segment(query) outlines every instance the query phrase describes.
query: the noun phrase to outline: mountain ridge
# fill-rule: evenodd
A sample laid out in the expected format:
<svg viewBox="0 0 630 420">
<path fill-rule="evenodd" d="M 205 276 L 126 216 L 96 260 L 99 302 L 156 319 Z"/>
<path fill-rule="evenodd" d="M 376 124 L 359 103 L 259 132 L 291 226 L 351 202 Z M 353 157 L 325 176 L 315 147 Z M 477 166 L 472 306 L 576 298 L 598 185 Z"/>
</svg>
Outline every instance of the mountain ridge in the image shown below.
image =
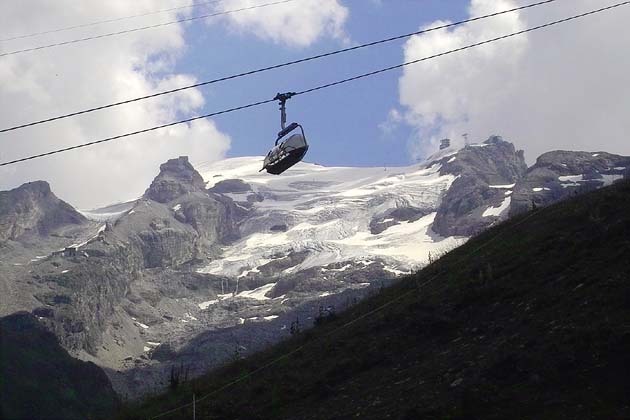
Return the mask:
<svg viewBox="0 0 630 420">
<path fill-rule="evenodd" d="M 484 232 L 414 275 L 354 306 L 346 312 L 324 320 L 316 328 L 248 358 L 234 362 L 177 388 L 174 392 L 153 397 L 122 412 L 118 418 L 150 417 L 168 411 L 170 419 L 189 418 L 192 391 L 197 395 L 196 415 L 221 418 L 283 418 L 287 419 L 360 418 L 440 419 L 507 418 L 517 413 L 528 418 L 626 418 L 630 410 L 630 400 L 625 390 L 630 363 L 627 272 L 630 268 L 630 182 L 626 181 L 521 214 Z"/>
<path fill-rule="evenodd" d="M 29 234 L 40 235 L 47 235 L 59 227 L 68 224 L 81 225 L 88 220 L 70 205 L 56 197 L 52 192 L 48 183 L 44 181 L 27 182 L 19 187 L 9 191 L 0 191 L 0 242 L 17 239 L 23 235 Z"/>
<path fill-rule="evenodd" d="M 573 155 L 549 155 L 533 170 L 524 167 L 523 153 L 495 135 L 487 141 L 460 149 L 444 150 L 424 164 L 400 168 L 332 168 L 301 162 L 280 178 L 260 173 L 260 158 L 237 158 L 194 167 L 185 156 L 167 161 L 143 196 L 136 200 L 85 213 L 91 220 L 82 225 L 66 225 L 58 236 L 38 237 L 36 246 L 8 239 L 4 244 L 10 263 L 0 263 L 2 297 L 0 307 L 2 314 L 21 309 L 36 312 L 72 354 L 105 367 L 118 392 L 133 397 L 162 388 L 173 361 L 186 363 L 195 376 L 232 358 L 235 346 L 244 355 L 287 337 L 296 316 L 308 324 L 318 315 L 320 306 L 344 307 L 464 243 L 472 235 L 534 206 L 543 206 L 580 192 L 600 187 L 628 175 L 629 158 L 613 155 L 583 157 L 565 173 L 584 171 L 579 181 L 564 182 L 559 178 L 578 175 L 553 172 Z M 539 185 L 538 172 L 543 171 L 554 188 Z M 494 175 L 486 172 L 490 160 Z"/>
</svg>

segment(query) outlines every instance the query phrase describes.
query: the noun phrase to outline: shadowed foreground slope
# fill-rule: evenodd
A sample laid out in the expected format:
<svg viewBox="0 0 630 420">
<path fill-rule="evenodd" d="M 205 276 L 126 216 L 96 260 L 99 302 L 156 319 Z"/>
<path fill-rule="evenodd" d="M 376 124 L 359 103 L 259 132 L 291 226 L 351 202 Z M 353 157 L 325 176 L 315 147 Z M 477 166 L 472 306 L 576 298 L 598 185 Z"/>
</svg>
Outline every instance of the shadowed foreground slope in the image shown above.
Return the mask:
<svg viewBox="0 0 630 420">
<path fill-rule="evenodd" d="M 630 381 L 630 183 L 625 182 L 520 216 L 483 233 L 414 276 L 408 278 L 333 319 L 280 345 L 182 386 L 178 390 L 127 409 L 122 418 L 149 418 L 190 401 L 193 390 L 198 398 L 213 393 L 197 403 L 197 419 L 256 419 L 279 418 L 302 419 L 391 418 L 395 419 L 440 418 L 534 418 L 625 418 L 630 416 L 630 396 L 626 391 Z M 191 406 L 160 418 L 191 418 Z M 240 381 L 226 389 L 219 388 L 240 377 Z"/>
<path fill-rule="evenodd" d="M 7 420 L 52 419 L 92 419 L 109 418 L 118 407 L 119 402 L 105 373 L 97 365 L 72 358 L 59 344 L 57 338 L 42 326 L 34 315 L 24 312 L 19 312 L 0 319 L 0 418 Z"/>
</svg>

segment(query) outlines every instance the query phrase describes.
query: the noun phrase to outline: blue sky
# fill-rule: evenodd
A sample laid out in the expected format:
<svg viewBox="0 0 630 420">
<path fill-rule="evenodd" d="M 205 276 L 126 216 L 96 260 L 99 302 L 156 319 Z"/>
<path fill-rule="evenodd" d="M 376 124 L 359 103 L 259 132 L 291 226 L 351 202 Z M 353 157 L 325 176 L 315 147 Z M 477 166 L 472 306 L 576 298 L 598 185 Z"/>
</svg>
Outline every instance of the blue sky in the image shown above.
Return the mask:
<svg viewBox="0 0 630 420">
<path fill-rule="evenodd" d="M 412 164 L 434 152 L 441 138 L 450 137 L 456 145 L 465 132 L 476 143 L 498 133 L 524 151 L 529 165 L 541 154 L 554 149 L 600 151 L 630 155 L 630 119 L 626 118 L 630 103 L 630 54 L 619 53 L 630 50 L 627 23 L 630 18 L 630 5 L 576 21 L 289 100 L 288 118 L 303 123 L 311 146 L 305 160 L 331 166 L 399 166 Z M 488 14 L 530 3 L 524 0 L 295 0 L 289 3 L 230 15 L 0 58 L 0 128 L 162 91 L 417 30 L 443 22 Z M 0 161 L 5 161 L 134 131 L 274 97 L 278 91 L 297 91 L 496 37 L 608 5 L 618 0 L 557 0 L 551 4 L 371 48 L 269 72 L 0 135 Z M 93 208 L 141 196 L 166 160 L 185 154 L 194 162 L 211 162 L 227 157 L 264 155 L 272 145 L 279 127 L 279 110 L 272 104 L 1 168 L 0 191 L 34 180 L 48 180 L 56 194 L 79 208 Z M 194 0 L 30 0 L 26 2 L 0 2 L 0 38 L 192 4 Z M 204 7 L 148 15 L 134 19 L 0 43 L 1 52 L 160 23 L 210 11 Z M 274 0 L 226 0 L 209 6 L 213 12 L 266 3 Z"/>
<path fill-rule="evenodd" d="M 387 136 L 379 128 L 390 110 L 398 105 L 398 81 L 401 71 L 393 72 L 312 94 L 294 98 L 288 102 L 288 118 L 304 124 L 311 146 L 306 160 L 327 165 L 362 166 L 391 166 L 406 165 L 413 162 L 406 143 L 414 130 L 409 126 L 401 126 Z M 207 101 L 204 111 L 208 112 L 272 97 L 278 91 L 301 90 L 403 61 L 402 40 L 388 44 L 303 64 L 204 88 Z M 283 46 L 247 35 L 227 32 L 224 27 L 195 24 L 186 29 L 186 38 L 189 44 L 188 52 L 178 64 L 177 72 L 193 73 L 201 80 L 292 60 L 344 47 L 340 40 L 323 37 L 311 46 L 304 48 Z M 468 2 L 463 0 L 392 0 L 379 3 L 365 0 L 347 0 L 342 3 L 351 11 L 345 26 L 347 34 L 353 43 L 363 43 L 417 30 L 422 26 L 437 20 L 457 20 L 465 17 Z M 264 155 L 272 143 L 279 128 L 279 112 L 276 106 L 266 106 L 216 118 L 217 127 L 231 136 L 232 141 L 228 156 Z"/>
</svg>

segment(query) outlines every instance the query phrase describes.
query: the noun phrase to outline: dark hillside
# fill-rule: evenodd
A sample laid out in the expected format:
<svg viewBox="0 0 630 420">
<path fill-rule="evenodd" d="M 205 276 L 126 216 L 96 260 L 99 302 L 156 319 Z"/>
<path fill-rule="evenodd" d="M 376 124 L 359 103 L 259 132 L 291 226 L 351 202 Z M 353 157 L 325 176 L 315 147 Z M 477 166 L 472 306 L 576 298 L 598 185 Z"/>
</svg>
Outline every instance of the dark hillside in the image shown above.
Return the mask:
<svg viewBox="0 0 630 420">
<path fill-rule="evenodd" d="M 0 318 L 0 418 L 4 420 L 61 419 L 107 419 L 118 407 L 119 401 L 104 371 L 93 363 L 85 362 L 72 358 L 59 344 L 57 338 L 43 327 L 35 316 L 25 311 Z"/>
<path fill-rule="evenodd" d="M 177 391 L 128 408 L 122 418 L 149 418 L 191 401 L 192 391 L 199 397 L 213 393 L 197 403 L 197 419 L 338 419 L 361 418 L 385 419 L 452 418 L 462 419 L 515 418 L 557 419 L 630 417 L 630 267 L 630 183 L 625 182 L 542 209 L 518 216 L 481 234 L 422 271 L 327 322 L 269 350 L 179 387 Z M 166 419 L 191 419 L 191 407 L 160 417 Z M 237 377 L 240 382 L 220 389 Z"/>
</svg>

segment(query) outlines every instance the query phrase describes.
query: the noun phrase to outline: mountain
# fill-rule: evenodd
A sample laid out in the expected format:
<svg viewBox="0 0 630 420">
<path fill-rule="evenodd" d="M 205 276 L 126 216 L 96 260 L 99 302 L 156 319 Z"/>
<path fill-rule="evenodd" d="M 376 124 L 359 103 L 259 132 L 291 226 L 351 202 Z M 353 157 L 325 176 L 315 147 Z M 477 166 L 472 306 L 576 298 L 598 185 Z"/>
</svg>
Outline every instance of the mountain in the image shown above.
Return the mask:
<svg viewBox="0 0 630 420">
<path fill-rule="evenodd" d="M 178 387 L 174 392 L 152 397 L 139 406 L 128 407 L 118 418 L 148 418 L 168 411 L 171 419 L 190 418 L 192 393 L 197 394 L 196 416 L 209 418 L 306 419 L 358 418 L 431 419 L 504 419 L 518 415 L 524 418 L 628 418 L 630 402 L 626 389 L 630 372 L 630 283 L 626 280 L 630 267 L 630 182 L 623 182 L 543 208 L 525 212 L 497 226 L 490 228 L 429 266 L 335 316 L 323 315 L 318 326 L 262 352 L 241 360 Z"/>
<path fill-rule="evenodd" d="M 433 227 L 434 231 L 445 236 L 471 236 L 485 229 L 506 216 L 506 211 L 510 206 L 512 189 L 523 177 L 527 170 L 523 151 L 516 151 L 513 145 L 497 136 L 492 136 L 486 142 L 469 146 L 460 151 L 455 155 L 443 157 L 440 161 L 442 174 L 451 174 L 457 177 L 451 188 L 446 192 L 439 207 Z"/>
<path fill-rule="evenodd" d="M 44 236 L 49 234 L 59 227 L 70 224 L 79 225 L 88 221 L 70 205 L 58 199 L 51 191 L 49 184 L 43 181 L 38 181 L 25 184 L 20 187 L 10 191 L 0 193 L 0 243 L 9 240 L 14 240 L 25 235 L 37 235 Z"/>
<path fill-rule="evenodd" d="M 54 333 L 71 355 L 94 362 L 105 369 L 118 393 L 131 398 L 165 388 L 173 365 L 184 366 L 193 377 L 238 355 L 251 354 L 290 336 L 292 325 L 310 326 L 322 310 L 340 310 L 390 284 L 467 241 L 469 237 L 504 220 L 535 202 L 540 207 L 584 190 L 582 184 L 596 188 L 627 174 L 626 157 L 569 151 L 527 169 L 521 151 L 495 135 L 483 143 L 438 152 L 423 163 L 401 168 L 364 168 L 328 167 L 302 162 L 279 177 L 260 172 L 261 157 L 243 157 L 194 166 L 183 156 L 164 163 L 144 195 L 136 200 L 80 213 L 59 203 L 63 211 L 51 212 L 51 227 L 16 235 L 10 224 L 1 225 L 5 241 L 0 241 L 0 316 L 26 309 L 39 317 L 37 321 Z M 545 202 L 533 198 L 555 181 L 563 195 L 548 195 Z M 564 177 L 579 174 L 594 181 L 566 184 Z M 14 207 L 5 205 L 0 217 L 16 219 Z M 550 184 L 539 185 L 536 173 L 545 170 Z M 567 172 L 551 172 L 551 167 L 567 165 Z M 38 202 L 29 206 L 47 208 Z"/>
<path fill-rule="evenodd" d="M 589 191 L 609 185 L 618 180 L 630 177 L 630 157 L 619 156 L 603 152 L 591 153 L 585 152 L 553 151 L 541 155 L 533 166 L 529 169 L 514 191 L 513 202 L 509 213 L 513 215 L 525 211 L 535 206 L 545 206 L 573 195 Z"/>
<path fill-rule="evenodd" d="M 92 363 L 79 361 L 71 357 L 59 344 L 55 335 L 45 329 L 34 315 L 24 312 L 19 312 L 0 319 L 0 354 L 2 358 L 0 365 L 0 417 L 5 420 L 54 419 L 72 419 L 105 418 L 116 410 L 120 402 L 104 372 Z"/>
<path fill-rule="evenodd" d="M 94 223 L 88 220 L 71 206 L 55 196 L 48 183 L 41 181 L 27 183 L 10 191 L 0 192 L 0 316 L 23 310 L 31 310 L 38 305 L 34 297 L 38 289 L 30 284 L 29 265 L 66 246 L 81 242 L 86 234 L 94 228 Z"/>
</svg>

